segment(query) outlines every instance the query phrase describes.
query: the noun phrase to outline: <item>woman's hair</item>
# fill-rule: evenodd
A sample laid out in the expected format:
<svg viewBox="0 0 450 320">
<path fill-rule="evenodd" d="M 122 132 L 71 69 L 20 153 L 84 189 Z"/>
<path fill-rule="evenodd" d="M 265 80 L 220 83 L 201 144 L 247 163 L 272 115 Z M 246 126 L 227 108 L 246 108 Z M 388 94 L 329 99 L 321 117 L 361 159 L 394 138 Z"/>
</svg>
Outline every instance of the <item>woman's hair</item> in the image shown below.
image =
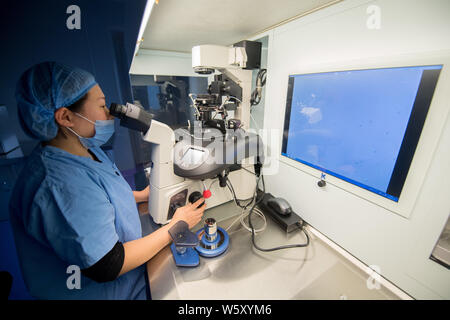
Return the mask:
<svg viewBox="0 0 450 320">
<path fill-rule="evenodd" d="M 41 141 L 49 141 L 57 136 L 59 127 L 54 118 L 54 114 L 58 109 L 72 105 L 77 100 L 97 84 L 93 75 L 82 69 L 52 61 L 46 61 L 35 65 L 26 70 L 22 75 L 16 85 L 16 90 L 15 95 L 20 123 L 25 133 L 32 138 Z M 83 104 L 83 100 L 77 105 Z"/>
<path fill-rule="evenodd" d="M 85 101 L 86 101 L 88 94 L 87 92 L 85 95 L 81 97 L 81 98 L 71 105 L 67 107 L 66 108 L 73 112 L 77 112 L 81 111 L 81 110 L 83 106 Z"/>
</svg>

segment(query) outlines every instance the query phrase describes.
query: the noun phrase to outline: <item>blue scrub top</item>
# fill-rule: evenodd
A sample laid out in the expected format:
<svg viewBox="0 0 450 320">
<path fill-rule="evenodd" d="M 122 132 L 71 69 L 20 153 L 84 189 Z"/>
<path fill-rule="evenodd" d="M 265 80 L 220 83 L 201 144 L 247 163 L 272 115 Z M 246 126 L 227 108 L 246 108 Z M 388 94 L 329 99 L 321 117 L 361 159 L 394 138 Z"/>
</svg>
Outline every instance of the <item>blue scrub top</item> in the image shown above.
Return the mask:
<svg viewBox="0 0 450 320">
<path fill-rule="evenodd" d="M 118 241 L 125 243 L 142 237 L 141 225 L 132 190 L 115 165 L 99 147 L 90 149 L 101 162 L 84 157 L 74 155 L 56 147 L 48 146 L 42 147 L 40 143 L 31 154 L 15 185 L 10 201 L 10 216 L 23 277 L 32 296 L 41 299 L 147 299 L 147 283 L 145 275 L 145 264 L 124 274 L 112 282 L 98 283 L 80 274 L 80 289 L 68 289 L 76 284 L 74 270 L 67 267 L 74 265 L 83 270 L 93 265 L 109 252 Z"/>
</svg>

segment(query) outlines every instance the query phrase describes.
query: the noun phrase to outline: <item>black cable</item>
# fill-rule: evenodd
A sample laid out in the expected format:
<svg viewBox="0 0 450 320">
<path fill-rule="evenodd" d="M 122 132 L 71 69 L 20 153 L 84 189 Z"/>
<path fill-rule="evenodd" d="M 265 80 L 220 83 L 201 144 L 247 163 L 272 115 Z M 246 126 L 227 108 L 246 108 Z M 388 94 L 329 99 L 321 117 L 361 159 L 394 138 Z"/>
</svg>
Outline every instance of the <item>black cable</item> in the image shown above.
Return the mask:
<svg viewBox="0 0 450 320">
<path fill-rule="evenodd" d="M 235 192 L 230 179 L 227 176 L 227 180 L 226 183 L 228 188 L 232 194 L 236 205 L 244 210 L 248 208 L 249 205 L 251 205 L 255 199 L 255 194 L 253 197 L 246 199 L 237 199 Z M 240 202 L 245 201 L 249 201 L 247 200 L 251 200 L 250 202 L 242 206 Z M 258 185 L 258 183 L 256 187 L 255 193 L 256 195 Z"/>
<path fill-rule="evenodd" d="M 258 176 L 256 173 L 249 170 L 243 167 L 240 168 L 248 172 L 253 175 Z"/>
<path fill-rule="evenodd" d="M 259 179 L 262 177 L 251 171 L 243 167 L 240 168 L 242 169 L 257 177 L 258 177 L 254 196 L 250 198 L 246 199 L 237 199 L 237 197 L 230 179 L 227 176 L 226 183 L 228 188 L 232 194 L 235 202 L 237 206 L 245 210 L 247 209 L 250 204 L 254 201 L 257 194 L 259 182 Z M 245 201 L 249 201 L 247 200 L 252 200 L 244 206 L 240 204 L 240 202 Z M 265 188 L 264 179 L 263 184 L 265 190 Z M 229 186 L 228 184 L 229 181 Z"/>
<path fill-rule="evenodd" d="M 264 252 L 268 252 L 285 249 L 294 248 L 305 247 L 309 245 L 310 241 L 309 235 L 308 234 L 304 228 L 302 228 L 302 230 L 306 236 L 307 240 L 305 244 L 295 244 L 282 246 L 271 248 L 262 248 L 257 245 L 255 241 L 255 231 L 251 221 L 251 216 L 253 211 L 257 204 L 258 205 L 263 200 L 265 192 L 265 186 L 264 179 L 263 175 L 261 175 L 263 184 L 263 193 L 260 199 L 254 203 L 250 210 L 248 217 L 249 225 L 252 231 L 252 241 L 253 245 L 256 249 Z M 259 183 L 257 183 L 257 188 L 258 186 Z M 258 181 L 259 182 L 259 178 Z"/>
<path fill-rule="evenodd" d="M 260 69 L 257 75 L 256 80 L 256 87 L 252 93 L 251 96 L 251 101 L 250 99 L 251 106 L 258 105 L 261 100 L 262 86 L 263 88 L 266 82 L 266 77 L 267 69 Z"/>
<path fill-rule="evenodd" d="M 265 191 L 265 184 L 264 177 L 261 173 L 257 180 L 255 191 L 255 195 L 251 198 L 243 200 L 237 199 L 234 189 L 231 182 L 227 176 L 227 186 L 231 192 L 233 196 L 236 205 L 245 210 L 249 205 L 255 201 L 249 212 L 248 219 L 250 227 L 252 231 L 252 241 L 253 245 L 256 249 L 261 251 L 268 252 L 292 248 L 306 247 L 310 244 L 310 239 L 308 234 L 305 229 L 300 224 L 299 226 L 302 230 L 306 236 L 307 240 L 305 244 L 295 244 L 282 246 L 271 248 L 262 248 L 257 245 L 255 241 L 255 230 L 251 221 L 251 216 L 255 207 L 260 203 L 261 203 L 264 197 Z M 259 200 L 257 200 L 257 193 L 260 179 L 262 180 L 263 186 L 263 191 L 261 196 Z M 249 203 L 244 206 L 240 204 L 240 201 L 246 201 L 252 199 Z M 242 168 L 245 170 L 252 173 L 253 172 L 246 170 L 248 169 Z"/>
</svg>

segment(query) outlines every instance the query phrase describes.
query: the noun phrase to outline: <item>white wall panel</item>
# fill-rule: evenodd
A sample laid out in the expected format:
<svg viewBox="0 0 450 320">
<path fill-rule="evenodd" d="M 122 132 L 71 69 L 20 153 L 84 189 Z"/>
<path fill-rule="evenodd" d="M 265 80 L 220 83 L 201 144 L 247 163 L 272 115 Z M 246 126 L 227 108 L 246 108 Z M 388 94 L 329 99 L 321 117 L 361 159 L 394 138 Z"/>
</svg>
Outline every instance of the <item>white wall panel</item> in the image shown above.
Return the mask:
<svg viewBox="0 0 450 320">
<path fill-rule="evenodd" d="M 429 259 L 432 250 L 450 214 L 450 120 L 447 116 L 450 105 L 449 99 L 435 107 L 441 114 L 435 114 L 431 108 L 422 139 L 427 139 L 432 145 L 424 144 L 416 150 L 415 159 L 429 155 L 429 162 L 415 169 L 424 172 L 419 193 L 412 210 L 406 218 L 333 185 L 327 185 L 326 191 L 317 187 L 317 178 L 283 161 L 279 161 L 279 174 L 266 176 L 266 187 L 269 192 L 285 197 L 302 217 L 318 230 L 366 264 L 379 266 L 383 276 L 414 297 L 419 299 L 450 298 L 450 271 Z M 443 53 L 450 50 L 450 1 L 444 0 L 423 1 L 419 0 L 374 1 L 348 0 L 276 28 L 264 34 L 269 36 L 267 88 L 266 86 L 264 127 L 282 130 L 286 98 L 287 76 L 311 66 L 330 65 L 339 65 L 355 61 L 376 61 L 403 55 L 410 57 L 431 53 Z M 381 10 L 381 29 L 368 29 L 366 23 L 369 16 L 366 11 L 369 5 L 377 5 Z M 446 89 L 439 89 L 450 91 L 450 81 L 447 77 L 437 84 L 445 84 Z M 446 65 L 441 74 L 445 74 L 450 66 Z"/>
</svg>

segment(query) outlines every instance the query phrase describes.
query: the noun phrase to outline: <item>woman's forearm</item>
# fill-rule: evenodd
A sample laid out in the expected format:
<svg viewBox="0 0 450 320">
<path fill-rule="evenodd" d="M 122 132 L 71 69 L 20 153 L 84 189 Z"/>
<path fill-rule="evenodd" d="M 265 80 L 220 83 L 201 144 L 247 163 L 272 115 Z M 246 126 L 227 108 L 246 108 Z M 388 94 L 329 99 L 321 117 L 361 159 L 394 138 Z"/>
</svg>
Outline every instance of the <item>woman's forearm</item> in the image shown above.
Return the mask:
<svg viewBox="0 0 450 320">
<path fill-rule="evenodd" d="M 203 197 L 195 202 L 176 209 L 176 210 L 170 222 L 147 236 L 139 239 L 127 242 L 123 244 L 125 255 L 124 261 L 119 276 L 131 270 L 140 266 L 145 263 L 153 257 L 162 249 L 170 243 L 172 239 L 168 231 L 180 221 L 184 221 L 188 228 L 192 228 L 199 223 L 203 215 L 206 205 L 201 203 L 206 200 Z"/>
<path fill-rule="evenodd" d="M 136 203 L 144 202 L 148 201 L 148 195 L 147 193 L 147 197 L 143 191 L 133 191 L 133 193 Z"/>
<path fill-rule="evenodd" d="M 171 225 L 169 224 L 162 227 L 150 234 L 142 238 L 124 243 L 125 259 L 121 270 L 119 276 L 145 263 L 158 253 L 162 249 L 166 246 L 171 242 L 171 238 L 168 231 Z"/>
<path fill-rule="evenodd" d="M 150 188 L 148 185 L 146 188 L 140 191 L 133 191 L 133 193 L 136 203 L 145 202 L 147 202 L 149 197 L 150 189 Z"/>
</svg>

